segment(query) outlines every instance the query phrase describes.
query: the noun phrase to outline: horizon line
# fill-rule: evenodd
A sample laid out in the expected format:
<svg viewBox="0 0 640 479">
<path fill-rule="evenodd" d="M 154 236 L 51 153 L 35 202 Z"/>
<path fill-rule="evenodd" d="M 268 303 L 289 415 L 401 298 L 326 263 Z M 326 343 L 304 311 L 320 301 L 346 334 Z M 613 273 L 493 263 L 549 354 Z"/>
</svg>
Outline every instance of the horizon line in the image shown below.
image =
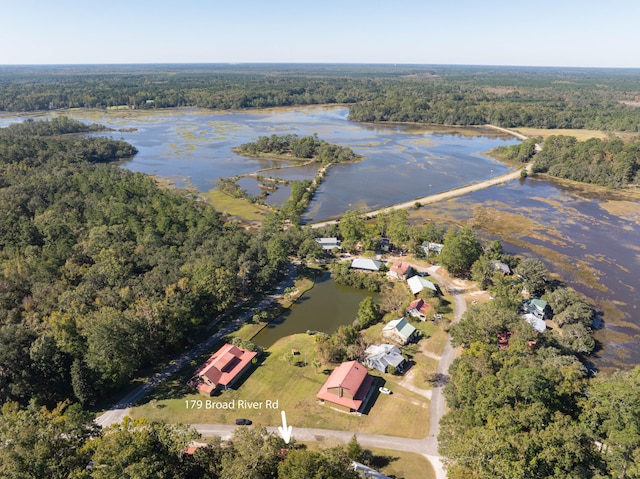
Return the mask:
<svg viewBox="0 0 640 479">
<path fill-rule="evenodd" d="M 338 66 L 375 66 L 398 67 L 458 67 L 475 68 L 479 67 L 500 68 L 530 68 L 553 69 L 631 70 L 640 70 L 640 66 L 635 67 L 627 66 L 587 66 L 565 65 L 537 65 L 515 64 L 476 64 L 454 63 L 409 63 L 387 62 L 306 62 L 284 61 L 251 61 L 235 62 L 221 61 L 219 62 L 134 62 L 78 63 L 0 63 L 0 68 L 9 67 L 89 67 L 112 66 L 212 66 L 216 65 L 229 66 L 250 66 L 254 65 L 267 66 L 272 65 L 276 66 L 281 65 Z"/>
</svg>

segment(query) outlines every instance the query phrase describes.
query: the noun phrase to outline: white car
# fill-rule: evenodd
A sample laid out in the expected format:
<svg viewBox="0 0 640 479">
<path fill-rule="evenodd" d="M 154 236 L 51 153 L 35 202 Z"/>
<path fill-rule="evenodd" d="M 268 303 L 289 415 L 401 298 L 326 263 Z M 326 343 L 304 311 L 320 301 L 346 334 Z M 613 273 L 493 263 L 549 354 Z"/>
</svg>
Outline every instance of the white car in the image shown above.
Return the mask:
<svg viewBox="0 0 640 479">
<path fill-rule="evenodd" d="M 389 395 L 392 394 L 391 390 L 385 387 L 379 387 L 379 392 Z"/>
</svg>

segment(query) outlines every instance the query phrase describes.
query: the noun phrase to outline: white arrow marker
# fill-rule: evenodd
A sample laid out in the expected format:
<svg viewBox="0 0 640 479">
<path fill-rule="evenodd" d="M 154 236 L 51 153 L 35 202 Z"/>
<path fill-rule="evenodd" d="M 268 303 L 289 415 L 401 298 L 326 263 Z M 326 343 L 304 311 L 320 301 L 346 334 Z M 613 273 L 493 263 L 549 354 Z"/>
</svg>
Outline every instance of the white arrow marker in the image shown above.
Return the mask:
<svg viewBox="0 0 640 479">
<path fill-rule="evenodd" d="M 282 437 L 284 441 L 288 444 L 290 441 L 291 436 L 292 432 L 292 426 L 287 426 L 286 416 L 285 411 L 282 411 L 281 413 L 283 424 L 283 426 L 278 426 L 278 430 Z"/>
</svg>

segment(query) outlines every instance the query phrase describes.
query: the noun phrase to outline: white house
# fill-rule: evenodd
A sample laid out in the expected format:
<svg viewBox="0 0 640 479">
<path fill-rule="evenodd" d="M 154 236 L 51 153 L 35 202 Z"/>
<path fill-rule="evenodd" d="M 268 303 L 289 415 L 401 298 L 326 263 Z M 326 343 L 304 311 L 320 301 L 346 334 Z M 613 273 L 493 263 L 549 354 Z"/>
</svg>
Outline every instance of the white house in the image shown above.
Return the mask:
<svg viewBox="0 0 640 479">
<path fill-rule="evenodd" d="M 440 254 L 444 245 L 439 243 L 427 242 L 426 242 L 421 245 L 421 249 L 424 253 L 425 255 L 429 256 L 432 254 Z"/>
<path fill-rule="evenodd" d="M 331 251 L 335 248 L 341 249 L 341 242 L 336 238 L 332 238 L 328 237 L 326 238 L 315 238 L 315 241 L 319 243 L 325 251 Z"/>
<path fill-rule="evenodd" d="M 428 280 L 421 276 L 415 275 L 408 279 L 407 283 L 413 295 L 417 294 L 426 288 L 431 290 L 437 293 L 438 291 L 437 286 L 432 282 Z"/>
</svg>

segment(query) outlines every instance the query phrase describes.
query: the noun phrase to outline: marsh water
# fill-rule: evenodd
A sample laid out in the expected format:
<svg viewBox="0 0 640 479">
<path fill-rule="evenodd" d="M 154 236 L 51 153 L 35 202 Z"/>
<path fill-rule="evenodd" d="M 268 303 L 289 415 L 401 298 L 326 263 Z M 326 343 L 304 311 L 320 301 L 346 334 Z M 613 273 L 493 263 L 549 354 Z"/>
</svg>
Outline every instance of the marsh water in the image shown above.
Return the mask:
<svg viewBox="0 0 640 479">
<path fill-rule="evenodd" d="M 287 313 L 271 323 L 253 338 L 252 342 L 264 347 L 269 347 L 279 339 L 283 337 L 308 331 L 320 331 L 330 334 L 337 330 L 339 326 L 351 324 L 356 317 L 360 301 L 369 296 L 377 297 L 377 294 L 347 286 L 337 284 L 331 278 L 329 273 L 325 273 L 317 278 L 313 288 L 300 297 Z"/>
<path fill-rule="evenodd" d="M 135 129 L 111 134 L 135 144 L 140 152 L 123 166 L 131 170 L 173 178 L 178 185 L 193 185 L 204 192 L 216 186 L 217 179 L 287 165 L 280 161 L 251 159 L 233 154 L 232 147 L 264 135 L 294 133 L 301 136 L 315 133 L 328 142 L 350 147 L 365 158 L 361 161 L 331 168 L 305 218 L 319 220 L 336 216 L 348 209 L 385 206 L 477 181 L 506 172 L 507 168 L 483 154 L 495 146 L 517 143 L 514 139 L 497 135 L 488 130 L 427 129 L 403 125 L 376 126 L 347 121 L 348 109 L 343 107 L 313 107 L 309 108 L 220 113 L 194 109 L 141 112 L 72 111 L 69 115 L 82 120 L 102 123 L 114 129 Z M 637 307 L 640 294 L 640 209 L 639 202 L 612 199 L 611 195 L 586 194 L 553 181 L 528 179 L 484 190 L 413 211 L 414 218 L 439 221 L 470 220 L 488 236 L 500 238 L 509 252 L 539 257 L 566 282 L 595 301 L 603 323 L 596 335 L 601 347 L 595 356 L 596 365 L 629 367 L 640 363 L 640 314 Z M 317 167 L 309 165 L 273 170 L 259 174 L 293 180 L 313 177 Z M 294 311 L 301 309 L 323 290 L 316 286 Z M 331 309 L 335 291 L 317 304 Z M 0 126 L 26 117 L 0 116 Z M 246 178 L 244 187 L 258 191 L 257 181 Z M 282 201 L 282 197 L 274 196 L 272 205 Z M 335 314 L 333 310 L 322 315 L 327 319 Z M 304 326 L 301 330 L 324 329 Z"/>
<path fill-rule="evenodd" d="M 435 193 L 504 173 L 509 169 L 486 155 L 486 151 L 500 145 L 515 144 L 518 140 L 490 129 L 429 129 L 406 125 L 378 126 L 349 122 L 347 107 L 308 107 L 245 112 L 216 112 L 199 109 L 176 109 L 138 112 L 132 111 L 75 110 L 63 113 L 83 121 L 100 123 L 114 129 L 110 136 L 124 139 L 138 148 L 138 155 L 123 164 L 129 170 L 171 178 L 180 186 L 191 185 L 204 192 L 216 187 L 218 179 L 260 171 L 261 175 L 293 180 L 313 178 L 318 168 L 313 165 L 292 167 L 288 162 L 243 157 L 231 151 L 235 146 L 256 140 L 259 136 L 277 134 L 318 135 L 321 140 L 351 148 L 365 159 L 358 162 L 336 165 L 330 169 L 304 219 L 317 221 L 339 216 L 348 209 L 373 209 Z M 0 126 L 20 118 L 0 117 Z M 276 205 L 281 201 L 279 197 L 269 202 Z"/>
<path fill-rule="evenodd" d="M 549 269 L 569 285 L 593 300 L 598 313 L 597 329 L 594 335 L 600 346 L 593 359 L 598 367 L 629 367 L 640 364 L 640 312 L 638 308 L 640 293 L 640 208 L 639 202 L 617 198 L 607 191 L 597 194 L 555 181 L 529 178 L 474 193 L 424 208 L 413 213 L 414 217 L 446 218 L 464 222 L 470 220 L 487 235 L 501 240 L 507 252 L 543 259 Z"/>
</svg>

